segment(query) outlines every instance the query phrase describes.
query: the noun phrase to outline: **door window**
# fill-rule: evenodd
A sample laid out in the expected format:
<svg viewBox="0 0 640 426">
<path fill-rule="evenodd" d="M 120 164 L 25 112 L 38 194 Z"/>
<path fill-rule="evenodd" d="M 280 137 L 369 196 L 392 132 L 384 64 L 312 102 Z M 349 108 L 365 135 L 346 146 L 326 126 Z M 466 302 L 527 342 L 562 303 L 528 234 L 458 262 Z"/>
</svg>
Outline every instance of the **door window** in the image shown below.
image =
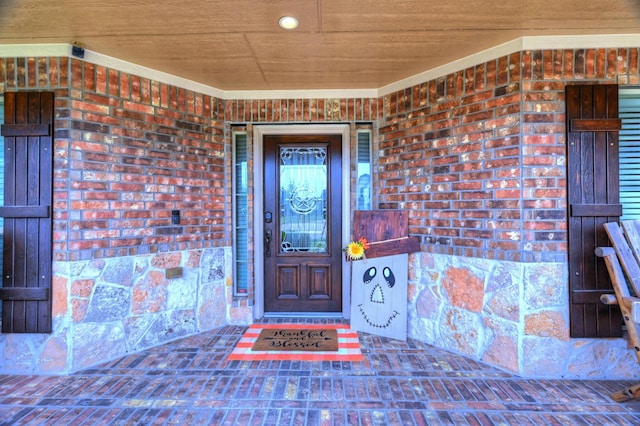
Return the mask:
<svg viewBox="0 0 640 426">
<path fill-rule="evenodd" d="M 327 147 L 311 147 L 307 148 L 293 147 L 280 147 L 280 231 L 280 252 L 285 253 L 301 252 L 320 253 L 327 253 Z"/>
</svg>

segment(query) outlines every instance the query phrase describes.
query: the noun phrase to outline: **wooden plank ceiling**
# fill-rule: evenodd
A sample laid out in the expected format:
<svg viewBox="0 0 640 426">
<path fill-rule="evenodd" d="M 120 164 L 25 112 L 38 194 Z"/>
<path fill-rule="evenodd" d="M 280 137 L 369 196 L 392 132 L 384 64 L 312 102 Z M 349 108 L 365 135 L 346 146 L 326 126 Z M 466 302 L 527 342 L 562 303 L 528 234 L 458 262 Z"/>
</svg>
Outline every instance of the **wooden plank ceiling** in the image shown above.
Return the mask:
<svg viewBox="0 0 640 426">
<path fill-rule="evenodd" d="M 129 0 L 1 0 L 0 5 L 0 44 L 28 44 L 81 42 L 88 50 L 172 74 L 223 90 L 369 89 L 380 87 L 522 36 L 545 35 L 636 34 L 640 29 L 640 0 L 504 0 L 497 2 L 486 0 L 450 0 L 437 2 L 425 0 Z M 295 15 L 301 23 L 296 31 L 284 31 L 276 24 L 282 15 Z"/>
</svg>

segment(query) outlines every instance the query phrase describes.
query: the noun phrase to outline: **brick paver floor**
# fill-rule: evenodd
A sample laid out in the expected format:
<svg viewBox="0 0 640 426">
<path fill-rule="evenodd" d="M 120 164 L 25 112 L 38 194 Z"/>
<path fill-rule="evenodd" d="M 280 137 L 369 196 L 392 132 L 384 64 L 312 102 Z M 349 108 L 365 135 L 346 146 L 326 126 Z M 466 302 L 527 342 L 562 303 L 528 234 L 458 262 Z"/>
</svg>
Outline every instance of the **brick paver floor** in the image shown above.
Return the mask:
<svg viewBox="0 0 640 426">
<path fill-rule="evenodd" d="M 520 378 L 511 374 L 413 340 L 403 342 L 359 333 L 365 358 L 363 362 L 229 361 L 225 359 L 247 327 L 226 326 L 219 329 L 179 340 L 66 376 L 0 376 L 0 425 L 43 424 L 110 425 L 342 425 L 640 425 L 640 402 L 615 403 L 608 395 L 634 382 L 591 380 L 533 380 Z"/>
</svg>

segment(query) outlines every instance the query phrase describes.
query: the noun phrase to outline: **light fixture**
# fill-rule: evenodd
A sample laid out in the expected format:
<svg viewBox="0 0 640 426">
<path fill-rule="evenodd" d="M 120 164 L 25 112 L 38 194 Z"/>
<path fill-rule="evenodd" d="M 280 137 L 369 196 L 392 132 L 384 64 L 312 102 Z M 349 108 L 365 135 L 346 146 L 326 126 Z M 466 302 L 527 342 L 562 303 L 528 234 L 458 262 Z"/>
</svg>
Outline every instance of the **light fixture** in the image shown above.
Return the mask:
<svg viewBox="0 0 640 426">
<path fill-rule="evenodd" d="M 279 19 L 279 26 L 284 29 L 289 30 L 293 30 L 297 28 L 299 24 L 298 20 L 295 17 L 291 16 L 284 16 Z"/>
</svg>

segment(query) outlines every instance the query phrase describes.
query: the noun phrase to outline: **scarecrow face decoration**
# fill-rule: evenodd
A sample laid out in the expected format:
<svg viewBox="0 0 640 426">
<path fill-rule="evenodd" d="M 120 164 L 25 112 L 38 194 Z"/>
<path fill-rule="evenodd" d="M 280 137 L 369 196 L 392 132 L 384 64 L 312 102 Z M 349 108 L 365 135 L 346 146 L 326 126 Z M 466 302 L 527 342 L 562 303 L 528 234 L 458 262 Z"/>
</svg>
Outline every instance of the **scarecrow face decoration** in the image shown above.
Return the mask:
<svg viewBox="0 0 640 426">
<path fill-rule="evenodd" d="M 396 282 L 396 277 L 390 267 L 386 266 L 380 267 L 372 266 L 366 269 L 362 277 L 362 281 L 364 288 L 364 299 L 358 306 L 359 311 L 366 324 L 372 327 L 385 329 L 391 326 L 393 320 L 401 314 L 394 307 L 393 298 L 393 293 Z"/>
<path fill-rule="evenodd" d="M 406 340 L 407 332 L 407 320 L 408 300 L 407 295 L 408 253 L 388 256 L 369 258 L 351 262 L 352 286 L 351 325 L 352 329 L 399 340 Z"/>
</svg>

